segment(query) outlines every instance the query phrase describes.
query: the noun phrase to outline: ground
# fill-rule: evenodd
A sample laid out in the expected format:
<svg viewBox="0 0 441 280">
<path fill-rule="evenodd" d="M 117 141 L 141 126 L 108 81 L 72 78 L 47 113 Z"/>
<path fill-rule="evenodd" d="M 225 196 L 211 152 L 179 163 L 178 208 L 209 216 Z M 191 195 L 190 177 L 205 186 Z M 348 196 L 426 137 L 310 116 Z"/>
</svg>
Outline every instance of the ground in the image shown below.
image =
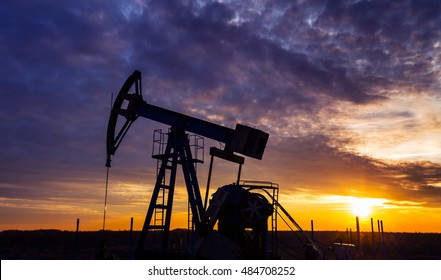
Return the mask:
<svg viewBox="0 0 441 280">
<path fill-rule="evenodd" d="M 105 257 L 112 259 L 132 259 L 138 238 L 140 232 L 116 231 L 109 231 L 104 234 L 104 251 L 100 251 L 103 243 L 103 232 L 79 232 L 77 236 L 75 232 L 55 230 L 36 230 L 32 231 L 6 231 L 0 232 L 0 260 L 27 260 L 92 259 Z M 378 232 L 374 237 L 374 242 L 372 242 L 372 234 L 368 232 L 361 232 L 361 245 L 362 259 L 373 259 L 418 260 L 441 260 L 441 234 L 437 233 L 384 233 L 384 243 L 382 253 L 380 248 Z M 285 249 L 278 251 L 278 255 L 283 259 L 302 259 L 306 249 L 291 232 L 278 232 L 279 246 Z M 334 243 L 351 243 L 351 236 L 345 232 L 333 231 L 314 232 L 314 238 L 319 246 L 326 254 L 326 259 L 331 259 L 336 256 L 331 249 Z M 171 245 L 176 252 L 184 252 L 189 235 L 185 230 L 175 230 L 171 232 Z M 357 243 L 357 236 L 352 233 L 352 243 Z M 311 237 L 310 232 L 305 233 Z M 175 253 L 174 258 L 179 255 Z"/>
</svg>

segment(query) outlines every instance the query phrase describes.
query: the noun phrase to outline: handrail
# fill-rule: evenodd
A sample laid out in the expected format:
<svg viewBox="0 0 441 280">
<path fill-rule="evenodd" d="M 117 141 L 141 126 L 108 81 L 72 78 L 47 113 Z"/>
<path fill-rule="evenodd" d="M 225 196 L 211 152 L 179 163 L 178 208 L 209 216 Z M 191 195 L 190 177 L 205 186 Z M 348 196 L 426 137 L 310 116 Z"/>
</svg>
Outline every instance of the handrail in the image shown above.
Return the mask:
<svg viewBox="0 0 441 280">
<path fill-rule="evenodd" d="M 318 253 L 321 260 L 323 258 L 323 254 L 322 252 L 315 242 L 305 233 L 301 227 L 294 219 L 289 213 L 278 201 L 274 199 L 270 193 L 266 190 L 262 189 L 275 203 L 279 209 L 283 210 L 282 211 L 289 220 L 291 222 L 292 222 L 305 239 L 306 239 L 309 245 L 310 243 Z M 291 230 L 293 233 L 294 231 L 290 226 L 286 220 L 278 213 L 277 213 Z"/>
</svg>

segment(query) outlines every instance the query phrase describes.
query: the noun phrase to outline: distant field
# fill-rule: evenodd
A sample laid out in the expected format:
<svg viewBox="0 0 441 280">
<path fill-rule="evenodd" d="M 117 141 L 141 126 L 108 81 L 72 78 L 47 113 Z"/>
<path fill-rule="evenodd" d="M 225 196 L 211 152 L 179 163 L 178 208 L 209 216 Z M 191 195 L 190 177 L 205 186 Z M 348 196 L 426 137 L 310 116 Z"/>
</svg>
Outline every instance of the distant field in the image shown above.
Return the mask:
<svg viewBox="0 0 441 280">
<path fill-rule="evenodd" d="M 103 232 L 79 232 L 77 239 L 75 232 L 52 230 L 36 230 L 34 231 L 6 231 L 0 232 L 0 260 L 17 260 L 42 259 L 47 260 L 70 259 L 96 259 L 103 239 Z M 415 260 L 441 260 L 441 234 L 433 233 L 385 233 L 383 251 L 380 257 L 380 247 L 378 241 L 378 235 L 375 235 L 375 248 L 373 245 L 371 232 L 361 233 L 361 239 L 362 259 L 376 259 Z M 129 231 L 110 231 L 105 233 L 104 240 L 106 257 L 120 259 L 131 259 L 140 232 L 134 232 L 131 239 Z M 279 254 L 282 259 L 302 259 L 303 244 L 297 244 L 297 239 L 289 232 L 278 232 L 279 245 L 286 250 L 279 250 Z M 333 259 L 332 250 L 326 249 L 336 242 L 350 243 L 350 238 L 345 232 L 327 231 L 325 232 L 315 232 L 314 237 L 322 250 L 328 252 L 326 258 Z M 187 232 L 183 230 L 176 230 L 171 232 L 171 240 L 176 250 L 183 250 L 186 246 L 188 238 Z M 356 235 L 352 234 L 352 239 L 356 244 Z"/>
</svg>

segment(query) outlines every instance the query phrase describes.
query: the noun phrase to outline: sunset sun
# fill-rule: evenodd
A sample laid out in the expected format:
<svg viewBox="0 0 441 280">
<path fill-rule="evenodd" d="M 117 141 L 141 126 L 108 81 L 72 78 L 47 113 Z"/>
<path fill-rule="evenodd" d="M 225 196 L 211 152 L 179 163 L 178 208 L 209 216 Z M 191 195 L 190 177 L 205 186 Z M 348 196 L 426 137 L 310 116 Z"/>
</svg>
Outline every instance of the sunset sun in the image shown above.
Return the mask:
<svg viewBox="0 0 441 280">
<path fill-rule="evenodd" d="M 373 207 L 378 205 L 378 201 L 376 199 L 362 198 L 353 198 L 349 201 L 350 205 L 350 208 L 353 214 L 361 218 L 366 218 L 370 216 L 368 215 L 371 215 L 373 211 Z"/>
</svg>

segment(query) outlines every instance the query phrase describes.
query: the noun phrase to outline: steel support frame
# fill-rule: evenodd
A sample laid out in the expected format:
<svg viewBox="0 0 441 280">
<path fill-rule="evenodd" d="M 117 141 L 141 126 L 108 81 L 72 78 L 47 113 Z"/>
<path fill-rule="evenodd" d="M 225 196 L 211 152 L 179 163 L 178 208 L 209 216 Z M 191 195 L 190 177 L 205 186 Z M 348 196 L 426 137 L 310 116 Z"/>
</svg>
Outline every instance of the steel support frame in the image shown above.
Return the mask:
<svg viewBox="0 0 441 280">
<path fill-rule="evenodd" d="M 149 231 L 157 229 L 150 224 L 156 207 L 157 209 L 157 201 L 160 190 L 165 187 L 163 184 L 167 169 L 170 169 L 170 175 L 168 188 L 167 205 L 165 206 L 166 212 L 164 225 L 160 228 L 162 236 L 161 247 L 160 252 L 165 254 L 168 250 L 169 237 L 173 200 L 176 180 L 177 166 L 179 163 L 181 165 L 186 185 L 190 205 L 193 216 L 193 220 L 197 230 L 205 221 L 205 212 L 203 206 L 195 168 L 188 137 L 184 130 L 172 128 L 169 133 L 167 144 L 162 161 L 150 202 L 140 237 L 138 243 L 136 254 L 137 259 L 143 258 L 145 250 L 145 242 Z M 171 159 L 172 166 L 168 165 Z"/>
</svg>

